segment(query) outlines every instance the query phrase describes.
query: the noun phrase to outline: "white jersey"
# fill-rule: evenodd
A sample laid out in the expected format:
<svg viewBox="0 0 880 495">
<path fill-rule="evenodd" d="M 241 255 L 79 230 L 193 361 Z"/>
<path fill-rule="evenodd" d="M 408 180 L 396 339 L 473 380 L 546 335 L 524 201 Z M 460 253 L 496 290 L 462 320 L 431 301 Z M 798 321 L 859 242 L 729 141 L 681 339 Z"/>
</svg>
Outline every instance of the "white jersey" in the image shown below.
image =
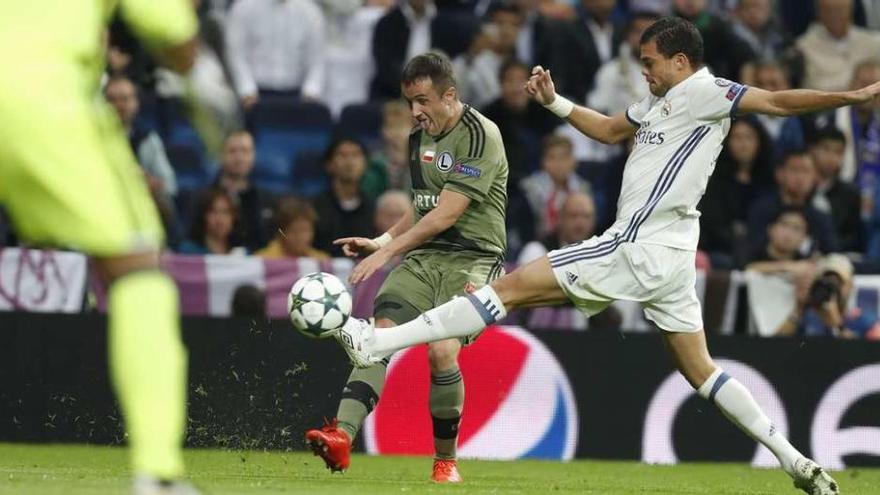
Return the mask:
<svg viewBox="0 0 880 495">
<path fill-rule="evenodd" d="M 705 190 L 739 101 L 748 87 L 727 80 L 714 77 L 705 67 L 671 88 L 663 98 L 650 95 L 627 109 L 626 117 L 638 130 L 635 135 L 635 145 L 626 162 L 615 222 L 602 237 L 608 237 L 608 248 L 612 249 L 623 242 L 655 244 L 686 250 L 695 250 L 699 239 L 699 213 L 696 207 Z"/>
</svg>

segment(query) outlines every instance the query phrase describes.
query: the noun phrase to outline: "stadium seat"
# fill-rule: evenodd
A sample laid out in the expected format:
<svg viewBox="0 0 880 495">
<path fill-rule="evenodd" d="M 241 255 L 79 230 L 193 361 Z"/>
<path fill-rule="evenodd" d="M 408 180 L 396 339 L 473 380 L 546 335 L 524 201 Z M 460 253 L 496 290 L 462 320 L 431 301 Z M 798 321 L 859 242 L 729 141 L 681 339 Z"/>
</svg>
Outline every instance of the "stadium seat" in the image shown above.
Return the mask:
<svg viewBox="0 0 880 495">
<path fill-rule="evenodd" d="M 175 144 L 195 146 L 201 149 L 204 155 L 204 146 L 200 138 L 190 123 L 184 102 L 178 99 L 170 98 L 160 99 L 158 104 L 159 128 L 164 140 L 168 144 Z"/>
<path fill-rule="evenodd" d="M 369 103 L 348 105 L 342 110 L 339 121 L 336 128 L 338 133 L 343 135 L 355 137 L 370 149 L 375 148 L 379 143 L 381 139 L 382 115 L 382 103 L 373 102 Z"/>
<path fill-rule="evenodd" d="M 192 190 L 201 188 L 207 185 L 210 181 L 211 177 L 207 167 L 203 150 L 200 146 L 184 143 L 168 143 L 166 146 L 166 153 L 177 175 L 178 187 L 183 190 Z"/>
<path fill-rule="evenodd" d="M 313 152 L 305 152 L 297 157 L 297 166 L 293 173 L 292 180 L 293 191 L 298 195 L 304 197 L 313 197 L 321 193 L 327 188 L 328 182 L 328 178 L 325 166 L 323 162 L 322 154 Z"/>
<path fill-rule="evenodd" d="M 272 99 L 258 104 L 253 111 L 251 120 L 254 130 L 257 152 L 257 162 L 255 173 L 259 184 L 268 186 L 275 191 L 284 192 L 292 186 L 291 178 L 297 166 L 297 156 L 305 152 L 322 153 L 329 142 L 333 123 L 328 109 L 321 104 L 309 102 Z"/>
</svg>

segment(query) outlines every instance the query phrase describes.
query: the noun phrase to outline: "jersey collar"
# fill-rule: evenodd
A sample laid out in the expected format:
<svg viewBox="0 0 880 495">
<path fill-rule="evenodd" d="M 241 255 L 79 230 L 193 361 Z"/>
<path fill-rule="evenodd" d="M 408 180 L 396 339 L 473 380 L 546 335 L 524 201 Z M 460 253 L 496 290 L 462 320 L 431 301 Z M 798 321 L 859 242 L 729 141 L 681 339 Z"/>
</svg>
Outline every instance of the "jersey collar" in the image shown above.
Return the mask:
<svg viewBox="0 0 880 495">
<path fill-rule="evenodd" d="M 694 73 L 671 88 L 664 97 L 667 100 L 676 95 L 681 91 L 685 90 L 683 89 L 691 80 L 706 76 L 710 74 L 707 67 L 703 65 L 703 67 L 694 72 Z"/>
<path fill-rule="evenodd" d="M 453 127 L 449 129 L 445 132 L 437 136 L 430 136 L 436 144 L 438 142 L 447 136 L 460 125 L 464 118 L 465 114 L 471 111 L 471 107 L 467 104 L 463 103 L 463 110 L 461 115 L 456 123 Z"/>
</svg>

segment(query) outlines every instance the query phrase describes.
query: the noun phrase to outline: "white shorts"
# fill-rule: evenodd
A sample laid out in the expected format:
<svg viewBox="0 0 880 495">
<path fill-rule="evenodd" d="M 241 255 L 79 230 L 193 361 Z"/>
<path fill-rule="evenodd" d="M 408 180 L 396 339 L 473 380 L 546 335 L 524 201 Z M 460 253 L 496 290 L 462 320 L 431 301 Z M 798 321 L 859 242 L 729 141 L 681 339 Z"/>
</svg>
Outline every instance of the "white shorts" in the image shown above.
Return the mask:
<svg viewBox="0 0 880 495">
<path fill-rule="evenodd" d="M 577 308 L 589 316 L 599 313 L 615 300 L 640 301 L 646 318 L 663 330 L 675 332 L 694 332 L 703 329 L 701 306 L 696 294 L 695 252 L 658 245 L 626 242 L 620 243 L 612 236 L 599 236 L 547 253 L 552 269 L 560 286 Z"/>
</svg>

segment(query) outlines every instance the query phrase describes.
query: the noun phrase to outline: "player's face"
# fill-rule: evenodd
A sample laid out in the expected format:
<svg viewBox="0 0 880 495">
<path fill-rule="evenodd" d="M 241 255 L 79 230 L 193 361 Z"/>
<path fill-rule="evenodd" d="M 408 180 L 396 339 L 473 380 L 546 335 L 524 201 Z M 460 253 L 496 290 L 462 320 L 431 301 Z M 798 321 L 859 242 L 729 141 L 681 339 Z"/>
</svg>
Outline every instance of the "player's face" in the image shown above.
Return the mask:
<svg viewBox="0 0 880 495">
<path fill-rule="evenodd" d="M 643 67 L 642 73 L 648 83 L 650 92 L 656 96 L 664 96 L 674 83 L 676 73 L 682 69 L 683 65 L 688 63 L 686 57 L 681 54 L 676 54 L 669 58 L 666 57 L 657 50 L 656 42 L 652 40 L 640 46 L 640 59 Z"/>
<path fill-rule="evenodd" d="M 430 78 L 423 78 L 402 86 L 402 94 L 410 104 L 411 114 L 419 126 L 432 136 L 440 135 L 445 131 L 455 112 L 455 88 L 449 88 L 441 95 L 436 90 Z"/>
</svg>

